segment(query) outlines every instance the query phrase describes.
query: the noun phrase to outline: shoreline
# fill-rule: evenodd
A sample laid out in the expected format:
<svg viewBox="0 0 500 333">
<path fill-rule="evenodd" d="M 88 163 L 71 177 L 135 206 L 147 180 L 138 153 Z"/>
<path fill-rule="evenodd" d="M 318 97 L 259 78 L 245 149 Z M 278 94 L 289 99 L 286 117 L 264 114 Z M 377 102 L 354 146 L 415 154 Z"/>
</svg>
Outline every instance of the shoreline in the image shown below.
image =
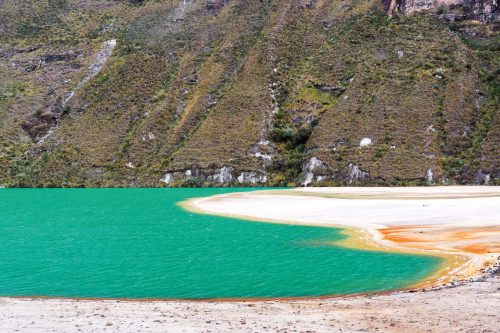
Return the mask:
<svg viewBox="0 0 500 333">
<path fill-rule="evenodd" d="M 375 251 L 383 251 L 408 254 L 436 256 L 443 259 L 443 263 L 428 277 L 423 280 L 410 285 L 406 287 L 377 292 L 376 291 L 359 294 L 352 294 L 354 296 L 391 293 L 391 292 L 412 291 L 416 289 L 433 289 L 439 287 L 429 282 L 435 282 L 443 276 L 438 273 L 446 269 L 449 263 L 458 259 L 450 254 L 431 252 L 422 250 L 406 248 L 395 245 L 385 243 L 381 238 L 382 235 L 375 229 L 356 228 L 351 226 L 335 225 L 317 222 L 302 223 L 291 220 L 276 220 L 261 218 L 256 218 L 248 215 L 232 214 L 221 214 L 205 210 L 199 207 L 197 203 L 206 199 L 215 198 L 221 198 L 232 194 L 223 194 L 211 197 L 190 199 L 179 203 L 180 206 L 187 210 L 197 214 L 207 214 L 242 220 L 249 222 L 260 223 L 303 225 L 315 227 L 338 228 L 348 238 L 338 241 L 332 241 L 332 245 L 362 250 Z M 350 295 L 326 295 L 325 298 L 345 297 Z M 306 299 L 315 298 L 314 296 L 302 296 L 295 299 Z M 462 255 L 464 263 L 468 262 L 470 259 L 464 260 L 468 256 Z M 266 298 L 261 299 L 266 300 Z"/>
<path fill-rule="evenodd" d="M 201 333 L 216 332 L 247 333 L 250 329 L 254 332 L 314 332 L 318 333 L 347 332 L 379 332 L 394 333 L 405 332 L 424 333 L 432 329 L 433 333 L 496 332 L 499 315 L 497 310 L 500 299 L 500 277 L 498 273 L 484 280 L 451 288 L 445 288 L 423 292 L 396 292 L 363 296 L 281 301 L 213 302 L 189 302 L 167 301 L 127 302 L 108 300 L 77 300 L 0 298 L 0 331 L 5 332 L 78 332 L 82 333 L 99 331 L 148 333 L 183 332 Z"/>
<path fill-rule="evenodd" d="M 195 299 L 187 298 L 143 298 L 87 297 L 57 296 L 37 295 L 17 296 L 5 295 L 0 298 L 42 300 L 105 301 L 134 302 L 207 302 L 211 303 L 228 302 L 288 301 L 314 299 L 332 299 L 350 297 L 360 297 L 372 295 L 381 295 L 400 292 L 434 290 L 444 287 L 460 285 L 467 282 L 487 278 L 500 266 L 500 253 L 494 253 L 483 255 L 467 252 L 445 251 L 438 248 L 409 247 L 395 241 L 385 239 L 382 230 L 389 228 L 385 225 L 380 223 L 367 226 L 356 226 L 351 223 L 333 223 L 325 221 L 299 221 L 291 219 L 274 219 L 242 214 L 230 213 L 207 209 L 203 203 L 217 201 L 222 202 L 227 199 L 263 194 L 267 196 L 286 197 L 291 196 L 354 201 L 358 199 L 369 200 L 381 200 L 400 199 L 400 190 L 410 190 L 403 200 L 414 200 L 422 197 L 422 192 L 430 188 L 351 188 L 320 188 L 295 188 L 291 189 L 268 190 L 262 189 L 249 192 L 235 192 L 185 200 L 177 203 L 182 208 L 197 214 L 208 214 L 239 219 L 249 222 L 318 226 L 317 227 L 337 228 L 348 238 L 338 241 L 332 241 L 331 245 L 370 251 L 381 251 L 438 257 L 444 260 L 428 277 L 404 287 L 394 289 L 348 294 L 335 294 L 316 296 L 276 297 L 204 298 Z M 466 198 L 463 193 L 456 193 L 450 197 L 450 192 L 446 192 L 447 188 L 439 187 L 441 194 L 432 196 L 430 200 L 445 199 L 462 199 Z M 485 198 L 489 197 L 500 198 L 500 186 L 482 193 L 475 193 L 474 198 Z M 392 192 L 392 198 L 380 197 L 387 192 Z M 477 189 L 480 187 L 459 187 L 463 189 Z"/>
<path fill-rule="evenodd" d="M 208 214 L 241 219 L 248 221 L 270 223 L 306 225 L 341 228 L 348 237 L 346 240 L 331 244 L 361 249 L 437 256 L 444 259 L 443 264 L 433 274 L 417 283 L 401 289 L 406 291 L 423 290 L 428 290 L 460 284 L 471 280 L 483 278 L 500 263 L 500 252 L 496 243 L 490 253 L 478 253 L 454 248 L 444 249 L 439 243 L 422 246 L 419 240 L 410 245 L 405 237 L 391 239 L 388 229 L 404 228 L 407 234 L 422 228 L 432 228 L 439 231 L 439 227 L 434 224 L 392 225 L 387 223 L 361 224 L 339 220 L 332 222 L 319 219 L 314 220 L 294 217 L 276 218 L 265 218 L 248 209 L 249 206 L 257 207 L 264 200 L 268 200 L 272 197 L 289 199 L 293 197 L 319 198 L 323 200 L 351 201 L 416 200 L 442 200 L 493 199 L 500 204 L 500 187 L 454 187 L 402 188 L 297 188 L 286 190 L 260 190 L 242 193 L 231 193 L 202 198 L 195 198 L 179 203 L 183 208 L 196 213 Z M 242 213 L 236 213 L 238 209 L 221 209 L 221 204 L 230 207 L 238 200 L 243 201 L 251 200 L 256 199 L 252 204 L 245 203 Z M 480 227 L 493 227 L 494 236 L 500 236 L 500 220 L 493 223 L 483 223 Z M 457 226 L 452 224 L 451 228 L 458 232 L 469 226 Z M 484 229 L 479 228 L 475 234 L 480 234 Z M 283 205 L 278 208 L 285 209 L 290 206 Z"/>
</svg>

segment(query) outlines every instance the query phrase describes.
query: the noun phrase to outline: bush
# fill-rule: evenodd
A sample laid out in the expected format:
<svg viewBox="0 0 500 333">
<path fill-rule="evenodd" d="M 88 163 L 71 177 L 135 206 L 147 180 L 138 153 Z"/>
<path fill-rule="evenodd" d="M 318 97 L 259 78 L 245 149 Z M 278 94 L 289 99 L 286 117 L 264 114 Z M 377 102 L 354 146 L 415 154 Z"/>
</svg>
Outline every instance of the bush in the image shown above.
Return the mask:
<svg viewBox="0 0 500 333">
<path fill-rule="evenodd" d="M 293 130 L 288 127 L 282 128 L 278 128 L 276 127 L 271 130 L 270 136 L 271 138 L 274 142 L 282 143 L 292 139 L 293 135 Z"/>
</svg>

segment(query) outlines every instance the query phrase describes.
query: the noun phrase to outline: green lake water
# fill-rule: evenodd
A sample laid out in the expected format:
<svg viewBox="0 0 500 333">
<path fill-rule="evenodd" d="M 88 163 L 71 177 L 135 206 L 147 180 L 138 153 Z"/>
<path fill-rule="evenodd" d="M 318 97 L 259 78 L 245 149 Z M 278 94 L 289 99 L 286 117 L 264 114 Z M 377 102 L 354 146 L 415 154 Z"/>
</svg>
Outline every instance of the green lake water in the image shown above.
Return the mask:
<svg viewBox="0 0 500 333">
<path fill-rule="evenodd" d="M 45 296 L 123 298 L 216 298 L 312 296 L 379 291 L 403 287 L 414 283 L 431 274 L 442 261 L 435 257 L 355 250 L 324 244 L 341 238 L 340 229 L 317 227 L 262 223 L 191 213 L 176 205 L 185 199 L 246 190 L 241 189 L 0 189 L 0 296 Z"/>
</svg>

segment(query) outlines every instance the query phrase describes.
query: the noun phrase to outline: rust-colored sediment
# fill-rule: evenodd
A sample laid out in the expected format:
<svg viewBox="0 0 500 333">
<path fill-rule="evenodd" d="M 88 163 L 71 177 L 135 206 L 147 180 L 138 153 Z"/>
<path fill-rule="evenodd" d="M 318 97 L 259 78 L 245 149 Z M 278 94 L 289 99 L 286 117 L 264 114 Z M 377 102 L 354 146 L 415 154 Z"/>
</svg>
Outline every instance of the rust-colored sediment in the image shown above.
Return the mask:
<svg viewBox="0 0 500 333">
<path fill-rule="evenodd" d="M 464 246 L 460 248 L 464 251 L 479 254 L 496 253 L 500 253 L 500 243 L 489 243 L 487 244 L 475 244 Z"/>
<path fill-rule="evenodd" d="M 425 287 L 442 285 L 450 282 L 464 280 L 481 275 L 484 270 L 496 263 L 500 254 L 500 226 L 476 227 L 436 226 L 403 226 L 383 228 L 378 230 L 382 236 L 382 240 L 399 248 L 421 250 L 425 252 L 432 251 L 446 259 L 443 266 L 434 276 L 420 284 L 419 287 Z"/>
</svg>

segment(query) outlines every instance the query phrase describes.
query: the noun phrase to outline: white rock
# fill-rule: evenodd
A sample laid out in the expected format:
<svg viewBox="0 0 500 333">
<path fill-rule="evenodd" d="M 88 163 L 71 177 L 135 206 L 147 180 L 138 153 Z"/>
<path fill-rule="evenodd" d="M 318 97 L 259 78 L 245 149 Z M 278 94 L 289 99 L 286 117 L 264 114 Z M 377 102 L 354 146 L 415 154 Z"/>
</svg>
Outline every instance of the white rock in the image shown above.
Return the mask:
<svg viewBox="0 0 500 333">
<path fill-rule="evenodd" d="M 166 184 L 170 184 L 174 179 L 173 180 L 173 175 L 172 173 L 168 173 L 161 179 L 160 180 L 160 181 L 166 183 Z"/>
<path fill-rule="evenodd" d="M 238 182 L 241 183 L 253 183 L 251 184 L 259 183 L 263 183 L 267 181 L 267 176 L 264 174 L 251 171 L 252 172 L 242 172 L 237 178 Z"/>
<path fill-rule="evenodd" d="M 430 168 L 428 171 L 427 169 L 426 178 L 426 179 L 428 183 L 432 183 L 433 181 L 433 172 Z"/>
<path fill-rule="evenodd" d="M 265 160 L 270 160 L 272 159 L 271 155 L 265 154 L 263 154 L 259 152 L 256 152 L 254 156 L 258 158 L 261 158 Z"/>
<path fill-rule="evenodd" d="M 246 173 L 244 172 L 240 174 L 237 178 L 238 182 L 240 183 L 244 183 L 246 178 Z"/>
<path fill-rule="evenodd" d="M 302 184 L 302 185 L 307 186 L 310 184 L 311 184 L 314 179 L 314 174 L 312 172 L 308 172 L 306 175 L 306 177 L 303 183 Z"/>
<path fill-rule="evenodd" d="M 232 167 L 223 166 L 219 171 L 219 172 L 209 177 L 209 180 L 213 180 L 215 182 L 222 183 L 226 183 L 231 182 L 233 179 L 232 173 L 233 169 Z"/>
<path fill-rule="evenodd" d="M 43 136 L 41 137 L 37 143 L 38 144 L 42 144 L 54 133 L 55 129 L 56 128 L 50 128 L 48 132 Z"/>
<path fill-rule="evenodd" d="M 368 173 L 361 170 L 357 165 L 350 163 L 348 167 L 349 171 L 349 183 L 351 184 L 356 181 L 365 179 L 368 177 Z"/>
<path fill-rule="evenodd" d="M 360 141 L 360 147 L 364 147 L 372 145 L 372 140 L 369 138 L 366 137 L 364 138 Z"/>
<path fill-rule="evenodd" d="M 323 162 L 317 158 L 316 157 L 312 157 L 306 165 L 303 171 L 305 181 L 301 184 L 304 186 L 307 186 L 312 183 L 315 177 L 315 172 L 316 170 L 325 168 L 325 166 Z"/>
</svg>

